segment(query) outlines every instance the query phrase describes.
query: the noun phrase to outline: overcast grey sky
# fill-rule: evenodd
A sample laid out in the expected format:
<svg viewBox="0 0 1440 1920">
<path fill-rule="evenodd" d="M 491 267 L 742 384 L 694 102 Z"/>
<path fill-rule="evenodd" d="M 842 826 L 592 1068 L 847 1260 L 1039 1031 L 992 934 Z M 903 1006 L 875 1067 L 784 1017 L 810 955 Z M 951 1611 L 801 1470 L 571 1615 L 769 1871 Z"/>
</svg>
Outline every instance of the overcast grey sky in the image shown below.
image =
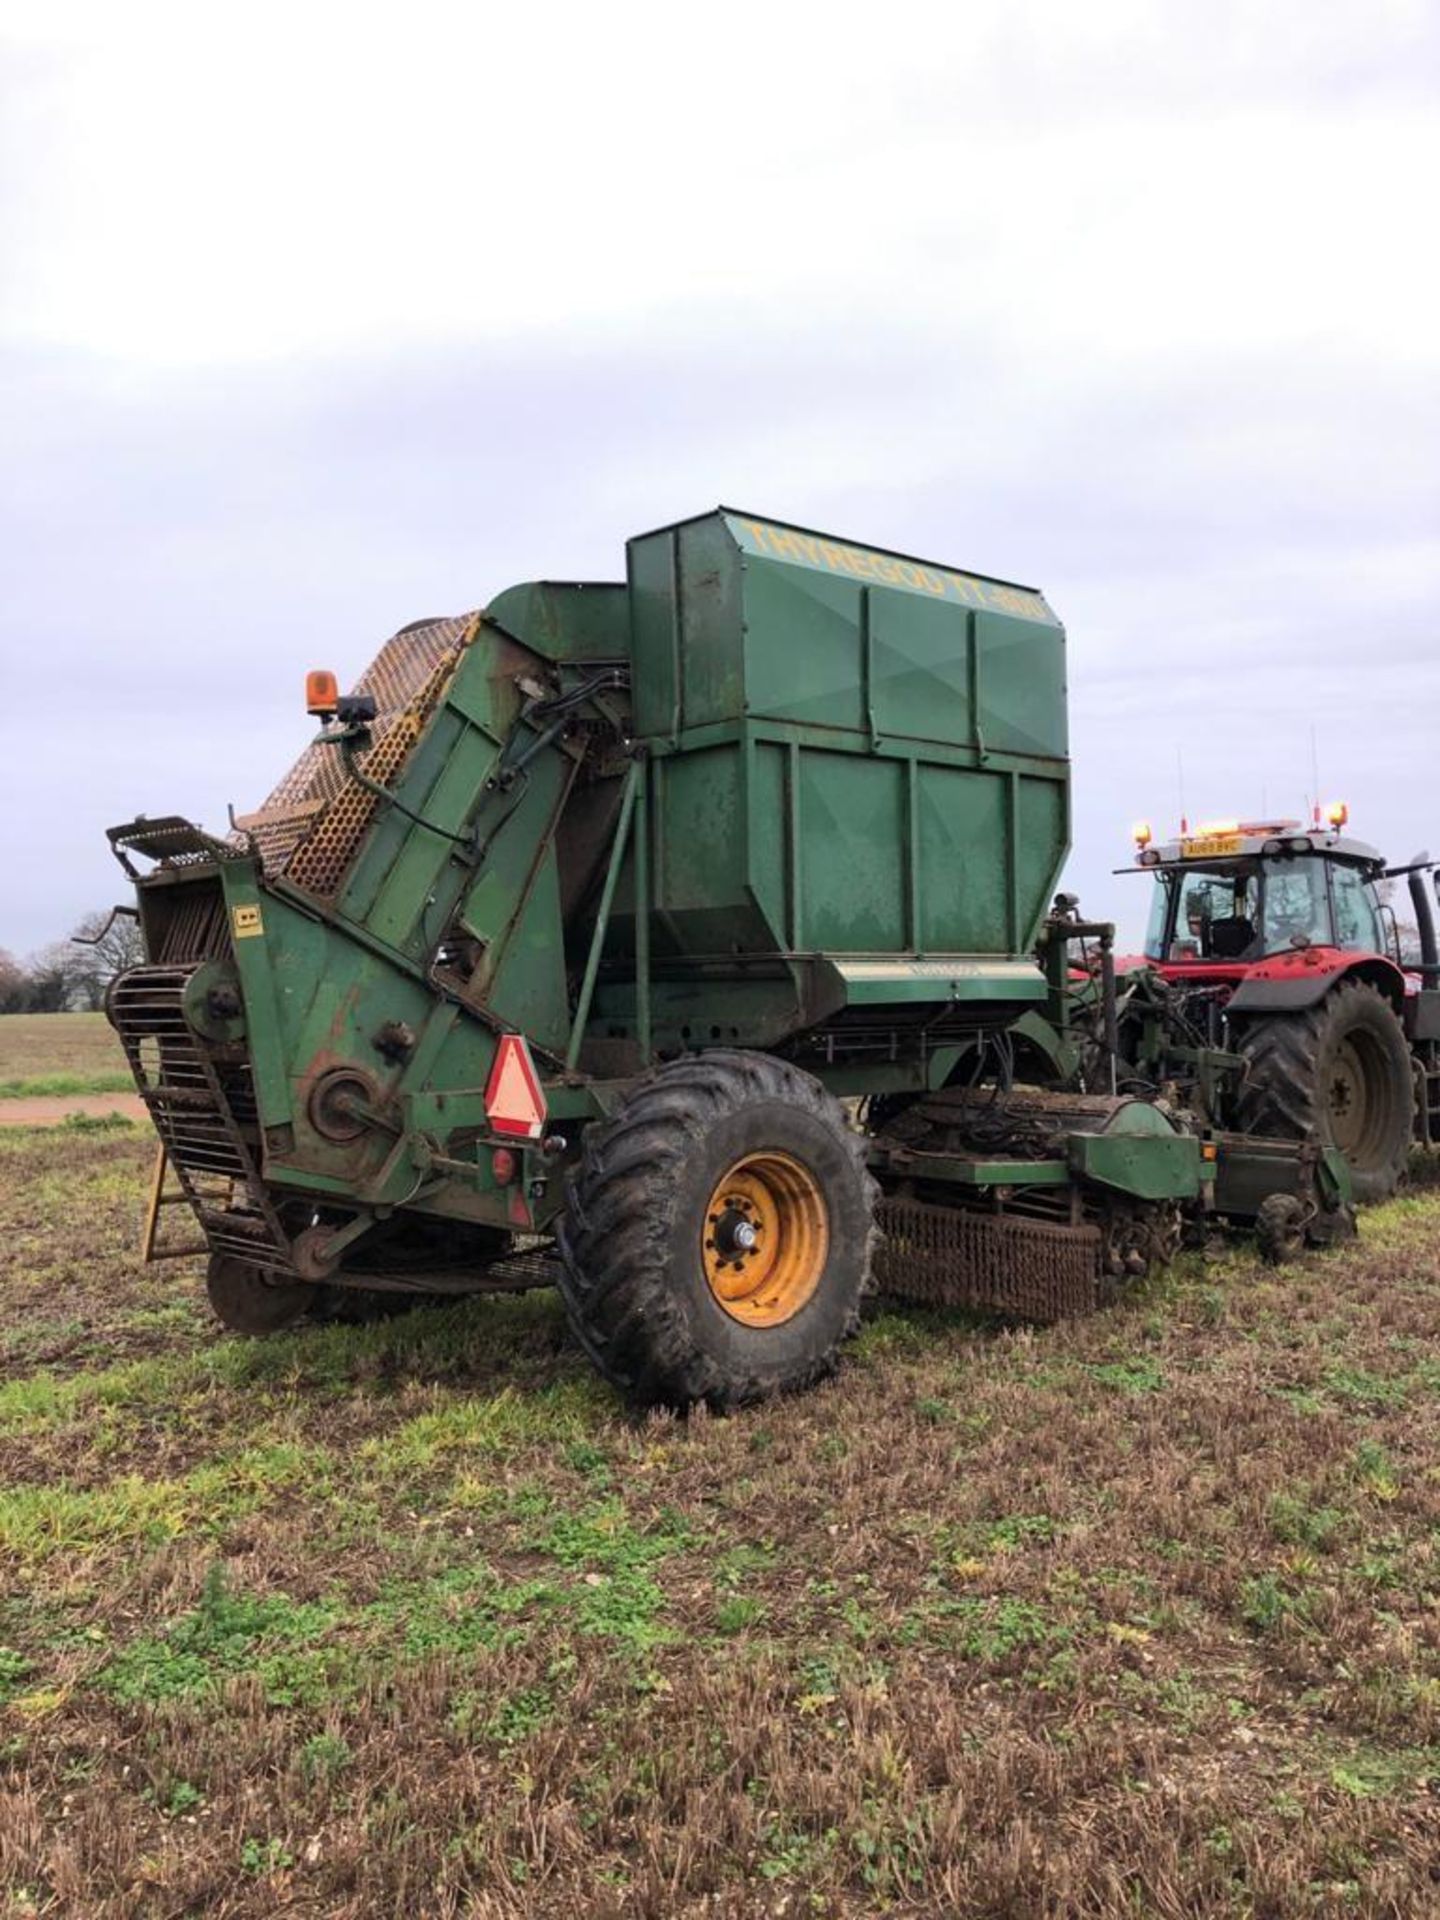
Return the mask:
<svg viewBox="0 0 1440 1920">
<path fill-rule="evenodd" d="M 618 577 L 626 534 L 724 502 L 1043 587 L 1069 630 L 1076 812 L 1071 876 L 1090 911 L 1136 922 L 1136 883 L 1110 880 L 1136 816 L 1175 825 L 1179 750 L 1190 817 L 1303 806 L 1315 727 L 1324 795 L 1349 799 L 1355 830 L 1400 857 L 1440 842 L 1440 269 L 1440 8 L 1417 0 L 848 6 L 325 6 L 0 3 L 5 52 L 0 183 L 0 370 L 5 404 L 0 625 L 0 945 L 23 954 L 120 893 L 102 829 L 137 812 L 184 812 L 214 828 L 259 801 L 308 736 L 299 686 L 309 664 L 353 675 L 406 619 L 473 607 L 524 577 Z"/>
</svg>

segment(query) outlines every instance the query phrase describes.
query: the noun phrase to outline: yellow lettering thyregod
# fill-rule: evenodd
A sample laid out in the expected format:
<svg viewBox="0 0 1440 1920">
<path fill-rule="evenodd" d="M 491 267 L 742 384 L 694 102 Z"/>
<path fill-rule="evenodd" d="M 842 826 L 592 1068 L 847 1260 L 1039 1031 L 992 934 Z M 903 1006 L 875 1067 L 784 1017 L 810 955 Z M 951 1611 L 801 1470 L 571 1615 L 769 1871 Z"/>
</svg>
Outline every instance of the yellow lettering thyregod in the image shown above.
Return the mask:
<svg viewBox="0 0 1440 1920">
<path fill-rule="evenodd" d="M 998 610 L 1020 618 L 1053 620 L 1042 596 L 992 582 L 930 568 L 919 563 L 879 552 L 840 544 L 823 537 L 748 519 L 739 522 L 760 552 L 791 562 L 959 601 L 963 606 Z"/>
</svg>

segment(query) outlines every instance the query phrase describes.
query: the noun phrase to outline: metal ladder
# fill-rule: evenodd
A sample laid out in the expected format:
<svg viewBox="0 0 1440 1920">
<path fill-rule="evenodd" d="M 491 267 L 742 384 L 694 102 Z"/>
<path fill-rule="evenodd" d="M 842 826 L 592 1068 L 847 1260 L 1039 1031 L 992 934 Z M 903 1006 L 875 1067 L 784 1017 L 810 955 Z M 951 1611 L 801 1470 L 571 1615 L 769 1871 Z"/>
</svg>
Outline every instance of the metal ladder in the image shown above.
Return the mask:
<svg viewBox="0 0 1440 1920">
<path fill-rule="evenodd" d="M 183 1000 L 193 967 L 141 966 L 121 975 L 110 992 L 110 1012 L 137 1086 L 159 1133 L 162 1149 L 212 1251 L 267 1270 L 294 1271 L 289 1238 L 266 1193 L 251 1141 L 259 1132 L 249 1065 L 219 1065 L 201 1045 L 185 1017 Z M 165 1257 L 153 1251 L 159 1208 L 180 1196 L 165 1194 L 163 1162 L 158 1167 L 146 1235 L 147 1257 Z"/>
</svg>

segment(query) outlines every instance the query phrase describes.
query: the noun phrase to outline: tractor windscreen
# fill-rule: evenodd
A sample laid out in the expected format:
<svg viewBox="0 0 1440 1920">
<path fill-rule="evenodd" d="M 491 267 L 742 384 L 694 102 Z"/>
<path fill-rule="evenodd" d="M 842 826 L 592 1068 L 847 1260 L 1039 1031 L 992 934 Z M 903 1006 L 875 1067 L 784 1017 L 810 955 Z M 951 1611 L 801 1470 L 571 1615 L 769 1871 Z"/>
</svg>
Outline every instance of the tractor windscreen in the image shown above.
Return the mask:
<svg viewBox="0 0 1440 1920">
<path fill-rule="evenodd" d="M 1187 864 L 1158 872 L 1145 948 L 1148 958 L 1167 963 L 1249 961 L 1301 945 L 1337 945 L 1350 950 L 1379 951 L 1381 936 L 1371 889 L 1359 870 L 1314 856 L 1273 860 L 1229 860 L 1203 866 Z"/>
<path fill-rule="evenodd" d="M 1188 867 L 1159 874 L 1146 947 L 1147 956 L 1169 962 L 1234 959 L 1250 951 L 1258 935 L 1260 916 L 1260 874 L 1257 862 L 1228 862 L 1217 868 Z"/>
</svg>

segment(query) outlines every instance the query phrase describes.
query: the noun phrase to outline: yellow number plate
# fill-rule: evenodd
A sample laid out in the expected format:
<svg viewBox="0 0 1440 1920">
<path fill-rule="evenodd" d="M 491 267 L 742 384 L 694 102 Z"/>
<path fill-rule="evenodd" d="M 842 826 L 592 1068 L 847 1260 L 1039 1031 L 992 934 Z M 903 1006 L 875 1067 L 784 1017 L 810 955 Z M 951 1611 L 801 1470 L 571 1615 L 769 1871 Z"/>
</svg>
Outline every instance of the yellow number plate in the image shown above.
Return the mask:
<svg viewBox="0 0 1440 1920">
<path fill-rule="evenodd" d="M 1239 854 L 1243 847 L 1243 837 L 1238 834 L 1216 834 L 1187 838 L 1182 843 L 1182 856 L 1186 858 L 1215 858 Z"/>
</svg>

